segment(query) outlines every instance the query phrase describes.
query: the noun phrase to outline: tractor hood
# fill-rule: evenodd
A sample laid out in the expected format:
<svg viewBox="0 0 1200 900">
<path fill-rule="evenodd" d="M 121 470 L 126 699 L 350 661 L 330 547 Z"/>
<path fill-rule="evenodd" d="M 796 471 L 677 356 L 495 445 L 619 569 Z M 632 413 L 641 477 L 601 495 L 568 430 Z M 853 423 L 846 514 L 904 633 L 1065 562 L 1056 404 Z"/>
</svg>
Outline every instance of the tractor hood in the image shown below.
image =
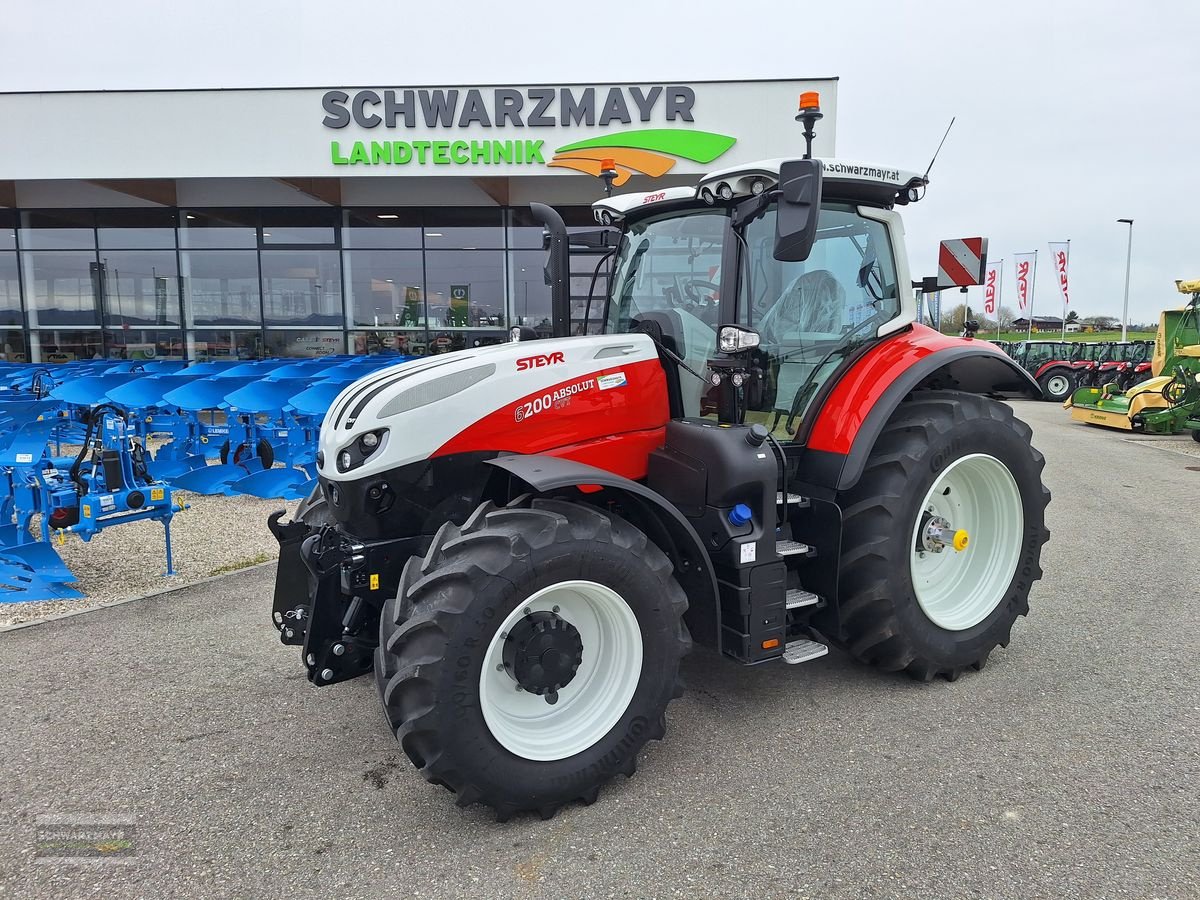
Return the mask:
<svg viewBox="0 0 1200 900">
<path fill-rule="evenodd" d="M 356 381 L 334 398 L 320 432 L 319 472 L 324 478 L 341 481 L 361 479 L 442 454 L 469 449 L 526 452 L 571 444 L 592 437 L 587 415 L 634 403 L 637 390 L 655 373 L 662 379 L 657 349 L 649 337 L 640 333 L 563 338 L 502 344 L 447 353 L 395 365 Z M 594 423 L 600 434 L 617 432 L 610 419 Z"/>
</svg>

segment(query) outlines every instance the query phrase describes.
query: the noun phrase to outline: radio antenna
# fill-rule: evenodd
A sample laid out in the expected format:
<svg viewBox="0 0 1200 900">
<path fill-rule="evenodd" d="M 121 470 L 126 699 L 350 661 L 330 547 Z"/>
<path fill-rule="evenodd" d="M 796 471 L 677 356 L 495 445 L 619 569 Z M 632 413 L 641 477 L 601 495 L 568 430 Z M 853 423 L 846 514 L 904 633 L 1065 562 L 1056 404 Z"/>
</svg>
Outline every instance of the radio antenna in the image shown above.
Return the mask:
<svg viewBox="0 0 1200 900">
<path fill-rule="evenodd" d="M 928 176 L 933 166 L 956 119 L 956 116 L 952 118 L 923 176 L 921 181 L 928 182 Z"/>
</svg>

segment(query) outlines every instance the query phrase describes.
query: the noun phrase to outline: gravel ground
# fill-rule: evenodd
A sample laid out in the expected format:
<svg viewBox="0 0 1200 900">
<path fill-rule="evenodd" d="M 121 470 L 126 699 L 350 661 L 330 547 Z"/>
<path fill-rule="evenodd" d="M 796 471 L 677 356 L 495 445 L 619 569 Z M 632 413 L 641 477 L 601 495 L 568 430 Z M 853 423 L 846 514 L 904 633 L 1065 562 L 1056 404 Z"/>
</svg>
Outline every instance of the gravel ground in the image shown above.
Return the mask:
<svg viewBox="0 0 1200 900">
<path fill-rule="evenodd" d="M 1200 679 L 1196 584 L 1200 530 L 1169 525 L 1200 508 L 1200 476 L 1189 457 L 1138 446 L 1117 433 L 1075 425 L 1053 404 L 1027 403 L 1019 406 L 1046 458 L 1051 535 L 1029 615 L 982 672 L 925 685 L 867 670 L 838 652 L 803 666 L 740 667 L 700 649 L 684 662 L 687 693 L 670 707 L 667 740 L 647 747 L 636 777 L 610 782 L 593 807 L 571 806 L 547 823 L 529 815 L 498 825 L 482 807 L 461 808 L 414 772 L 383 724 L 370 678 L 316 690 L 306 683 L 296 649 L 281 646 L 269 621 L 272 573 L 265 567 L 154 598 L 0 634 L 0 897 L 39 898 L 516 897 L 989 898 L 1200 898 Z M 89 814 L 135 822 L 129 864 L 86 866 L 34 860 L 39 817 Z M 1155 541 L 1138 522 L 1167 530 Z"/>
<path fill-rule="evenodd" d="M 85 593 L 85 599 L 0 604 L 0 627 L 97 606 L 187 585 L 208 577 L 277 558 L 277 543 L 265 524 L 271 511 L 286 507 L 293 511 L 297 503 L 242 496 L 231 497 L 200 495 L 180 491 L 174 496 L 191 507 L 172 518 L 172 544 L 176 575 L 165 578 L 164 528 L 154 521 L 136 522 L 106 529 L 87 543 L 70 533 L 63 546 L 55 545 L 61 557 L 78 579 L 76 587 Z M 163 595 L 154 602 L 171 602 L 173 595 Z"/>
<path fill-rule="evenodd" d="M 1133 443 L 1142 444 L 1157 449 L 1161 449 L 1180 453 L 1195 457 L 1200 457 L 1200 443 L 1186 435 L 1163 438 L 1145 438 L 1129 439 Z"/>
</svg>

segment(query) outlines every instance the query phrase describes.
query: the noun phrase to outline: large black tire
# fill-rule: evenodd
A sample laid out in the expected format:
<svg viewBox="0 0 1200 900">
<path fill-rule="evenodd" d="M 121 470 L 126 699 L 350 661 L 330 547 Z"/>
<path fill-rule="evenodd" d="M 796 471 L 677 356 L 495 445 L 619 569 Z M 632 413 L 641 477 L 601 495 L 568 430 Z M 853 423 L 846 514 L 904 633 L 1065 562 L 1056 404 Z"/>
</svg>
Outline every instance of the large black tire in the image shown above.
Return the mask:
<svg viewBox="0 0 1200 900">
<path fill-rule="evenodd" d="M 1040 480 L 1045 458 L 1030 444 L 1031 429 L 1004 404 L 974 395 L 950 391 L 925 391 L 900 404 L 877 440 L 858 485 L 839 496 L 844 516 L 839 595 L 842 634 L 829 636 L 858 660 L 887 671 L 903 671 L 924 682 L 940 675 L 953 682 L 967 667 L 981 669 L 995 646 L 1007 646 L 1015 619 L 1028 613 L 1028 596 L 1033 583 L 1041 577 L 1040 553 L 1049 535 L 1043 521 L 1050 494 Z M 963 630 L 946 630 L 928 617 L 917 598 L 912 575 L 913 529 L 925 498 L 943 471 L 956 461 L 973 454 L 987 454 L 1005 465 L 1016 482 L 1024 521 L 1015 571 L 997 606 L 979 623 Z"/>
<path fill-rule="evenodd" d="M 536 811 L 546 819 L 567 802 L 594 802 L 600 786 L 618 772 L 633 776 L 639 751 L 651 739 L 664 738 L 666 705 L 683 691 L 678 682 L 679 662 L 692 645 L 682 618 L 688 603 L 666 556 L 633 525 L 593 507 L 563 500 L 534 499 L 528 508 L 499 509 L 486 502 L 459 528 L 448 522 L 439 531 L 424 559 L 411 558 L 403 573 L 397 597 L 384 605 L 375 673 L 385 714 L 405 753 L 428 781 L 453 790 L 461 807 L 476 802 L 491 806 L 502 821 L 521 811 Z M 512 753 L 492 734 L 482 711 L 480 680 L 489 645 L 505 619 L 539 590 L 572 580 L 593 581 L 616 591 L 635 615 L 642 642 L 642 668 L 632 697 L 615 725 L 587 748 L 568 757 L 541 762 Z"/>
<path fill-rule="evenodd" d="M 1068 369 L 1055 369 L 1045 374 L 1038 379 L 1038 383 L 1043 393 L 1043 399 L 1056 402 L 1061 402 L 1071 395 L 1076 385 L 1076 375 Z"/>
</svg>

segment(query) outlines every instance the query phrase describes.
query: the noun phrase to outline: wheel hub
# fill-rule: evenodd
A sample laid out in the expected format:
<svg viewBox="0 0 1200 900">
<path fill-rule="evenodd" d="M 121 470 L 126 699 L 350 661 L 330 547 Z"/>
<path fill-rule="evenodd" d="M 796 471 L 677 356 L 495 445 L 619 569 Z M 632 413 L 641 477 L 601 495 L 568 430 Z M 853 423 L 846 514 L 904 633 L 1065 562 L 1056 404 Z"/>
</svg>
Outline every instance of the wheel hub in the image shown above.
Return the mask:
<svg viewBox="0 0 1200 900">
<path fill-rule="evenodd" d="M 583 658 L 583 645 L 578 629 L 552 611 L 539 611 L 526 614 L 508 631 L 503 650 L 503 663 L 505 670 L 521 689 L 540 695 L 554 695 L 575 677 Z"/>
</svg>

